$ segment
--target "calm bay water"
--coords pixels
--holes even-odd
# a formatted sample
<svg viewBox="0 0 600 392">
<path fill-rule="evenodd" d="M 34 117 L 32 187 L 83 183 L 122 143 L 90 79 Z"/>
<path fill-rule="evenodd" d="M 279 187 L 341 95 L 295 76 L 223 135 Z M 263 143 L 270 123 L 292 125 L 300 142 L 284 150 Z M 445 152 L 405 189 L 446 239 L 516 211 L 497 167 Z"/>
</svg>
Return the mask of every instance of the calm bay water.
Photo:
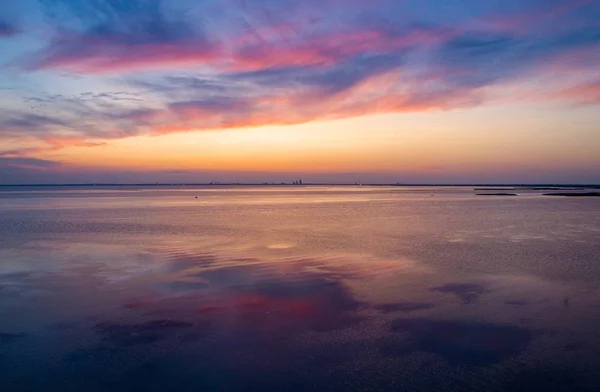
<svg viewBox="0 0 600 392">
<path fill-rule="evenodd" d="M 600 387 L 600 199 L 547 197 L 536 191 L 521 191 L 518 197 L 476 196 L 472 188 L 432 187 L 299 187 L 45 188 L 5 188 L 0 191 L 0 391 L 330 391 L 481 391 L 599 391 Z"/>
</svg>

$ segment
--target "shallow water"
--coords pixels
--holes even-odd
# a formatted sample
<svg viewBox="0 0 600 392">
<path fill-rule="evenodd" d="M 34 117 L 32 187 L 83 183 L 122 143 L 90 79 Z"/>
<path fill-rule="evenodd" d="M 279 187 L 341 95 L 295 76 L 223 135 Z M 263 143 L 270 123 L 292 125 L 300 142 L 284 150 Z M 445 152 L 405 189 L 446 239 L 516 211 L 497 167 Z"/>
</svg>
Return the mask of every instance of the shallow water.
<svg viewBox="0 0 600 392">
<path fill-rule="evenodd" d="M 545 197 L 535 191 L 519 192 L 519 197 L 476 196 L 472 188 L 374 187 L 273 187 L 4 188 L 0 193 L 0 391 L 163 391 L 378 390 L 443 391 L 591 391 L 600 389 L 600 199 Z"/>
</svg>

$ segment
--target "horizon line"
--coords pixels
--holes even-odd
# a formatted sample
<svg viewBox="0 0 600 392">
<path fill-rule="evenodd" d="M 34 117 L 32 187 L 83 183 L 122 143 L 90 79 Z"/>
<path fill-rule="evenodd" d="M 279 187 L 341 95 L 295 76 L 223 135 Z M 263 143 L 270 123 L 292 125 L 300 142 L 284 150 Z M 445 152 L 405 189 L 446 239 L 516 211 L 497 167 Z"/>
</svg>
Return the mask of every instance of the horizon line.
<svg viewBox="0 0 600 392">
<path fill-rule="evenodd" d="M 422 186 L 442 186 L 446 187 L 455 186 L 480 186 L 487 187 L 491 186 L 514 187 L 575 187 L 579 188 L 586 187 L 600 187 L 600 184 L 546 183 L 398 183 L 358 183 L 313 182 L 298 184 L 283 182 L 205 182 L 200 183 L 186 182 L 173 183 L 169 182 L 143 183 L 101 183 L 46 183 L 38 184 L 34 183 L 30 184 L 0 184 L 0 187 L 44 187 L 61 186 L 66 187 L 121 186 L 293 186 L 297 187 L 308 186 L 413 186 L 417 187 Z"/>
</svg>

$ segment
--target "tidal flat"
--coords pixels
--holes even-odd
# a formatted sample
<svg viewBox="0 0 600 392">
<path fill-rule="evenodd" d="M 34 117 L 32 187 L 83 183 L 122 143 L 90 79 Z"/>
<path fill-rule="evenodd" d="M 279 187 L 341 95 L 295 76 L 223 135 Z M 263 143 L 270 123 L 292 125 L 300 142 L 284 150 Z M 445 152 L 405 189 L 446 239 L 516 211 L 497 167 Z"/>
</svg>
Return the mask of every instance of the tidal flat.
<svg viewBox="0 0 600 392">
<path fill-rule="evenodd" d="M 600 389 L 600 198 L 549 198 L 534 189 L 509 198 L 476 196 L 472 187 L 207 187 L 117 187 L 4 189 L 0 191 L 0 391 L 308 391 L 482 391 L 594 391 Z"/>
</svg>

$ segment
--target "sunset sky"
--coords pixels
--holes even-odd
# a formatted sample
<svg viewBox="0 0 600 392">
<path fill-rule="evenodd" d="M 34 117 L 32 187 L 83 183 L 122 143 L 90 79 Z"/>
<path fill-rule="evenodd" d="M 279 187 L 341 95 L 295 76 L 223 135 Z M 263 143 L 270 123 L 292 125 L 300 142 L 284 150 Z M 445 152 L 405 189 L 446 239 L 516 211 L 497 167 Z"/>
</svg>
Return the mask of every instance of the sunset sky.
<svg viewBox="0 0 600 392">
<path fill-rule="evenodd" d="M 0 184 L 17 183 L 272 181 L 292 181 L 300 176 L 307 182 L 498 183 L 600 183 L 600 1 L 594 0 L 91 0 L 2 0 L 0 8 Z"/>
</svg>

